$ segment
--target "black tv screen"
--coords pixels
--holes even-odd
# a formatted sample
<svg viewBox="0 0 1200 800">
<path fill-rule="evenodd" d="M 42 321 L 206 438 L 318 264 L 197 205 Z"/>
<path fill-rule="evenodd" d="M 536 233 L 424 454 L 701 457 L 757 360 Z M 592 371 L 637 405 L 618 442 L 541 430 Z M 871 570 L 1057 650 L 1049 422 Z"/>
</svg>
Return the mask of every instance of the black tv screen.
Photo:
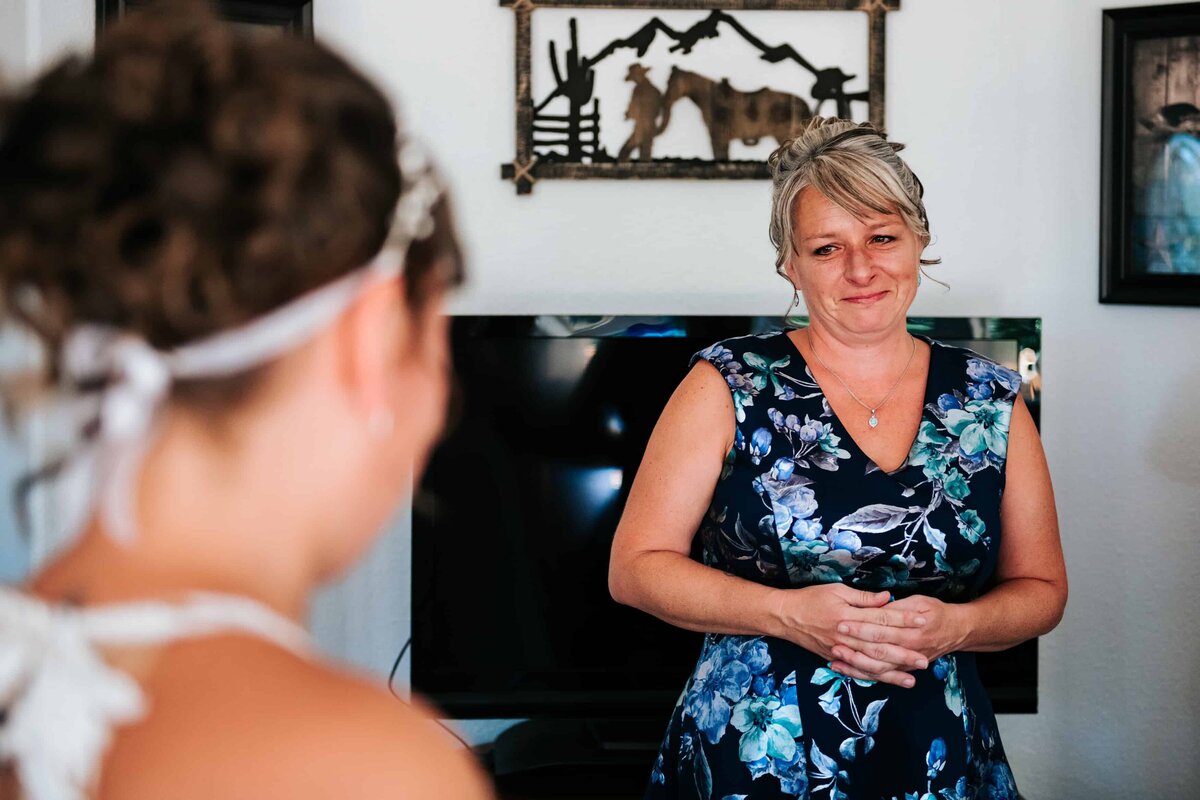
<svg viewBox="0 0 1200 800">
<path fill-rule="evenodd" d="M 457 387 L 449 432 L 432 457 L 414 503 L 412 686 L 455 717 L 556 716 L 654 717 L 665 721 L 700 651 L 701 637 L 614 602 L 607 591 L 608 551 L 632 481 L 657 417 L 687 370 L 691 354 L 720 339 L 780 327 L 781 320 L 768 318 L 456 317 L 451 328 Z M 1036 653 L 1003 667 L 1001 695 L 1031 695 L 1036 688 Z M 994 694 L 998 711 L 1033 710 L 1017 706 Z"/>
</svg>

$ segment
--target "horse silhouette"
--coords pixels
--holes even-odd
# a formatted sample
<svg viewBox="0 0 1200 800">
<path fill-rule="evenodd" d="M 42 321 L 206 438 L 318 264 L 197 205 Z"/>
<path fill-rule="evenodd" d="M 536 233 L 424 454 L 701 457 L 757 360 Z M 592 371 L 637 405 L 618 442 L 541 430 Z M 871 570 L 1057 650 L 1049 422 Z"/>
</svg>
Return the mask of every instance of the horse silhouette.
<svg viewBox="0 0 1200 800">
<path fill-rule="evenodd" d="M 770 136 L 781 144 L 796 133 L 801 125 L 813 116 L 809 104 L 798 96 L 765 88 L 752 92 L 744 92 L 734 89 L 726 79 L 719 82 L 701 75 L 673 67 L 662 103 L 662 117 L 659 123 L 657 134 L 664 132 L 670 122 L 672 106 L 685 96 L 698 107 L 709 131 L 714 160 L 725 161 L 729 159 L 729 143 L 735 139 L 749 145 L 755 145 L 763 136 Z"/>
</svg>

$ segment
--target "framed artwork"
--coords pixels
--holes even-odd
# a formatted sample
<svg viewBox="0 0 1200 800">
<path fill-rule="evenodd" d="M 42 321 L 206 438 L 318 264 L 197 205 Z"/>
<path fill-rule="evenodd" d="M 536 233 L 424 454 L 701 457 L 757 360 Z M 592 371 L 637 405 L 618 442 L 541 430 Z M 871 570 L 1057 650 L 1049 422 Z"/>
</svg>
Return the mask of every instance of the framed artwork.
<svg viewBox="0 0 1200 800">
<path fill-rule="evenodd" d="M 1100 302 L 1200 306 L 1200 3 L 1105 10 L 1103 18 L 1103 75 Z"/>
<path fill-rule="evenodd" d="M 516 154 L 501 170 L 501 177 L 514 183 L 517 194 L 528 194 L 537 180 L 599 178 L 768 178 L 767 155 L 812 115 L 837 116 L 884 125 L 885 14 L 900 8 L 900 0 L 499 0 L 515 15 Z"/>
<path fill-rule="evenodd" d="M 313 35 L 312 10 L 313 0 L 219 0 L 214 4 L 222 18 L 228 21 L 236 28 L 250 35 L 276 35 L 281 33 L 300 36 L 311 39 Z M 98 35 L 111 23 L 128 11 L 147 4 L 149 0 L 96 0 L 96 30 Z"/>
</svg>

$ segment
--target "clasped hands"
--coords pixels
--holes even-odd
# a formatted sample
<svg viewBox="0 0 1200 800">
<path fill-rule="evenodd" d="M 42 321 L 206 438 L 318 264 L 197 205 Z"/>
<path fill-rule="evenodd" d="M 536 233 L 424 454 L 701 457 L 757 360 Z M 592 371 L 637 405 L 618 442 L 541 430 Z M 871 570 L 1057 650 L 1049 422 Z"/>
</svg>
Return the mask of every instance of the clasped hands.
<svg viewBox="0 0 1200 800">
<path fill-rule="evenodd" d="M 830 661 L 833 670 L 851 677 L 909 687 L 916 685 L 912 671 L 926 668 L 938 657 L 961 648 L 968 629 L 964 607 L 917 594 L 891 603 L 889 592 L 870 592 L 851 588 L 843 584 L 833 583 L 782 591 L 778 615 L 783 628 L 781 637 L 790 640 Z"/>
</svg>

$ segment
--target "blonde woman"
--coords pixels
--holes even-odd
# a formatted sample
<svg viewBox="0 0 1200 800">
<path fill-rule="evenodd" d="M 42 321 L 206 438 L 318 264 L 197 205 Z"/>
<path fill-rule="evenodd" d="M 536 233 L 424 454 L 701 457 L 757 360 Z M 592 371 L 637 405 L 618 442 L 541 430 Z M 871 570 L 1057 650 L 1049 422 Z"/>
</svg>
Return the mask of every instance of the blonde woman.
<svg viewBox="0 0 1200 800">
<path fill-rule="evenodd" d="M 818 117 L 771 156 L 774 183 L 771 236 L 778 249 L 777 268 L 807 300 L 808 327 L 722 341 L 698 353 L 652 436 L 613 544 L 609 581 L 613 597 L 681 627 L 707 633 L 702 652 L 670 721 L 646 798 L 994 798 L 1018 797 L 987 695 L 978 679 L 973 652 L 1004 649 L 1054 628 L 1064 611 L 1067 586 L 1049 474 L 1035 427 L 1019 393 L 1020 375 L 972 351 L 907 332 L 906 315 L 921 282 L 922 253 L 931 239 L 919 182 L 882 133 L 868 125 Z M 702 537 L 704 564 L 687 558 L 695 535 Z"/>
<path fill-rule="evenodd" d="M 479 769 L 423 712 L 394 701 L 382 688 L 322 661 L 301 626 L 314 588 L 356 560 L 401 500 L 441 428 L 449 367 L 442 297 L 462 276 L 448 204 L 437 175 L 412 138 L 399 132 L 386 98 L 358 72 L 321 45 L 290 38 L 241 38 L 190 2 L 135 13 L 100 39 L 93 58 L 66 60 L 6 104 L 0 134 L 0 291 L 9 314 L 41 335 L 54 371 L 43 389 L 72 416 L 76 441 L 57 466 L 66 486 L 91 471 L 95 495 L 64 495 L 62 509 L 82 521 L 78 540 L 20 590 L 0 588 L 0 795 L 34 800 L 268 798 L 486 798 L 490 793 Z"/>
</svg>

